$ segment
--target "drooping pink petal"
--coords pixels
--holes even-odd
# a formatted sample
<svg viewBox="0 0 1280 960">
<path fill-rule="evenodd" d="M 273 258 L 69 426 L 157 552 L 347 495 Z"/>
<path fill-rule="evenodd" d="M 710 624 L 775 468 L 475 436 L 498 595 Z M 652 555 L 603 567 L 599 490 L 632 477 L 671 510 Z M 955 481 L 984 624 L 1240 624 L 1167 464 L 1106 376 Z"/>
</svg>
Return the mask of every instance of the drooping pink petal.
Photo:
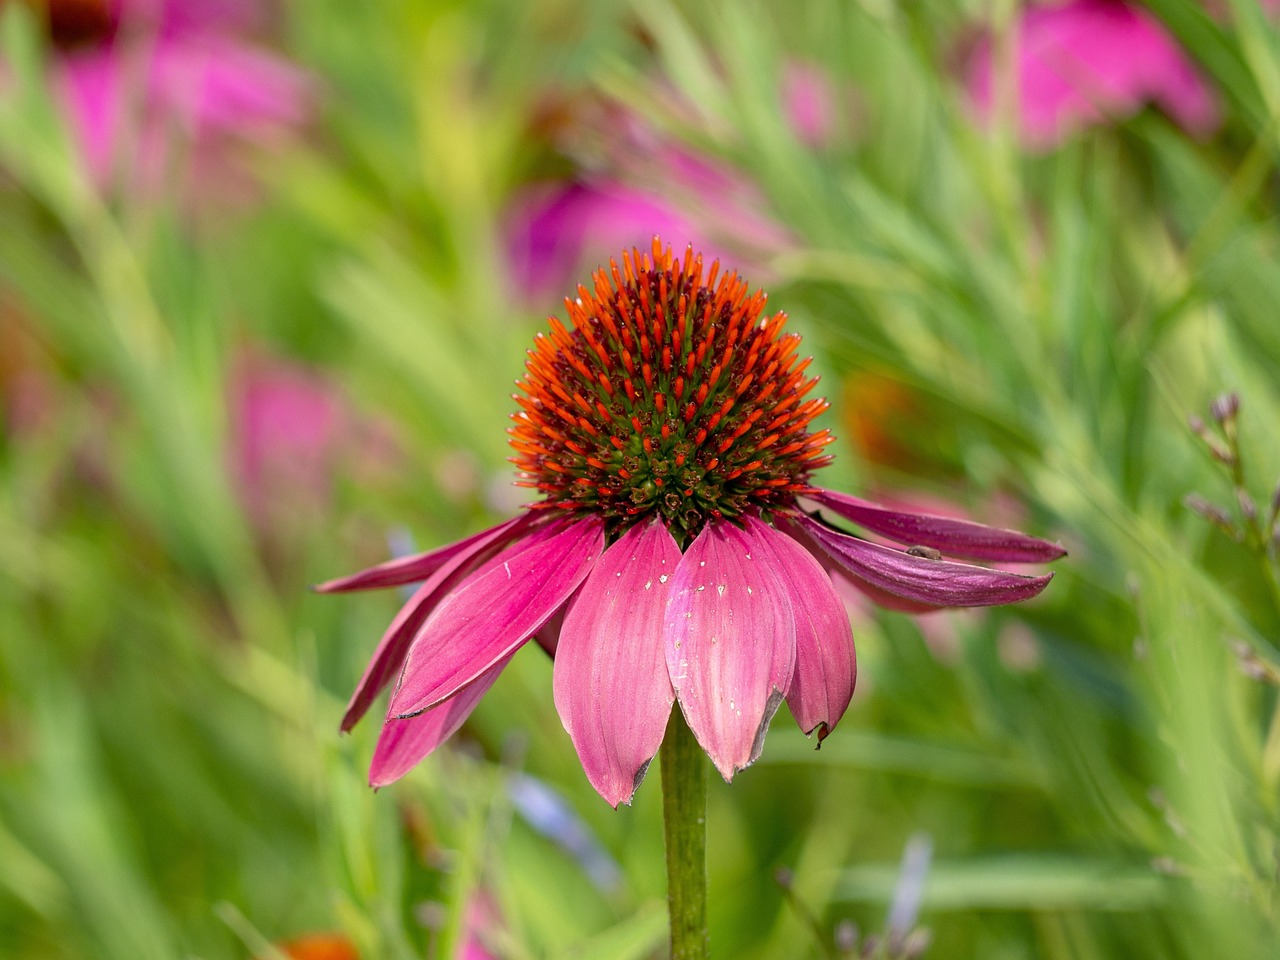
<svg viewBox="0 0 1280 960">
<path fill-rule="evenodd" d="M 879 606 L 896 611 L 919 614 L 939 611 L 947 608 L 939 605 L 910 600 L 894 595 L 852 575 L 847 568 L 830 556 L 827 551 L 798 524 L 780 517 L 777 522 L 780 529 L 799 543 L 817 560 L 829 577 L 839 596 L 846 585 L 860 596 L 854 599 L 860 603 L 862 596 L 866 596 Z M 843 595 L 848 596 L 850 590 L 845 590 Z"/>
<path fill-rule="evenodd" d="M 747 527 L 758 539 L 757 547 L 762 555 L 771 552 L 773 570 L 789 592 L 795 622 L 796 640 L 795 672 L 786 700 L 800 728 L 808 735 L 817 730 L 820 743 L 836 725 L 850 702 L 856 679 L 856 659 L 853 636 L 848 614 L 830 579 L 817 559 L 797 541 L 754 518 L 748 518 Z"/>
<path fill-rule="evenodd" d="M 554 670 L 554 703 L 592 785 L 614 807 L 629 802 L 662 740 L 674 698 L 664 650 L 664 620 L 672 577 L 681 558 L 680 549 L 662 521 L 658 519 L 632 527 L 603 553 L 569 606 L 561 629 Z"/>
<path fill-rule="evenodd" d="M 424 553 L 394 559 L 351 575 L 331 580 L 315 586 L 317 592 L 330 593 L 390 587 L 423 581 L 454 557 L 469 551 L 478 544 L 510 541 L 526 531 L 535 518 L 531 513 L 525 513 L 504 523 L 455 542 Z"/>
<path fill-rule="evenodd" d="M 451 589 L 480 562 L 487 559 L 505 544 L 509 536 L 509 523 L 485 531 L 462 542 L 462 548 L 453 551 L 405 604 L 387 629 L 355 690 L 342 720 L 341 730 L 349 731 L 363 715 L 381 690 L 399 673 L 410 645 L 430 614 Z"/>
<path fill-rule="evenodd" d="M 447 700 L 415 716 L 407 718 L 388 717 L 379 738 L 371 764 L 369 780 L 372 787 L 382 787 L 399 779 L 455 732 L 463 723 L 509 662 L 509 655 L 484 672 L 472 683 Z"/>
<path fill-rule="evenodd" d="M 796 626 L 787 584 L 776 573 L 769 550 L 761 548 L 759 535 L 750 529 L 742 530 L 725 520 L 708 522 L 683 555 L 670 582 L 671 596 L 665 619 L 665 653 L 672 683 L 690 728 L 726 781 L 759 757 L 770 720 L 790 688 L 796 663 Z"/>
<path fill-rule="evenodd" d="M 919 545 L 933 548 L 952 556 L 997 562 L 1034 563 L 1051 561 L 1066 555 L 1066 550 L 1059 545 L 1014 531 L 987 526 L 974 522 L 934 515 L 895 510 L 839 492 L 819 488 L 805 496 L 866 529 L 908 546 Z"/>
<path fill-rule="evenodd" d="M 898 597 L 940 606 L 987 606 L 1017 602 L 1037 595 L 1051 580 L 1052 574 L 1036 577 L 1017 574 L 917 555 L 872 543 L 837 531 L 807 516 L 801 516 L 795 522 L 834 560 L 852 576 Z"/>
<path fill-rule="evenodd" d="M 540 527 L 475 571 L 436 607 L 413 642 L 407 654 L 399 687 L 392 696 L 391 716 L 402 717 L 417 714 L 450 697 L 533 636 L 583 581 L 604 549 L 603 521 L 594 516 L 583 519 L 559 521 Z"/>
</svg>

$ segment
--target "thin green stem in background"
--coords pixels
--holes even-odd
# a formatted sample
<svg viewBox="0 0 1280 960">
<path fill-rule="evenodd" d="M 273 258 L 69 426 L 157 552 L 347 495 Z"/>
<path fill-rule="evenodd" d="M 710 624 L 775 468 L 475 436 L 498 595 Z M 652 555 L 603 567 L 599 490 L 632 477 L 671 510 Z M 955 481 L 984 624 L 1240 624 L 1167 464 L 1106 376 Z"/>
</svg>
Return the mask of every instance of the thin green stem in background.
<svg viewBox="0 0 1280 960">
<path fill-rule="evenodd" d="M 705 960 L 709 955 L 706 909 L 706 788 L 702 751 L 677 705 L 673 710 L 660 751 L 661 773 L 664 804 L 664 821 L 668 882 L 668 902 L 672 960 Z"/>
</svg>

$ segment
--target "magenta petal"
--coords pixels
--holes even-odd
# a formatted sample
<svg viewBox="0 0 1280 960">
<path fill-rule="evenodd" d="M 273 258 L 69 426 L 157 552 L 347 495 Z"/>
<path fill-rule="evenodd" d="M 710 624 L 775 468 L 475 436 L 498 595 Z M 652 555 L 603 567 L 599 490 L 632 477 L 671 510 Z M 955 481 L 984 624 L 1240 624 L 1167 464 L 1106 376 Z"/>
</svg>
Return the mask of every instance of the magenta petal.
<svg viewBox="0 0 1280 960">
<path fill-rule="evenodd" d="M 971 565 L 924 557 L 869 542 L 837 531 L 807 516 L 800 516 L 796 522 L 827 554 L 852 576 L 896 596 L 933 605 L 954 607 L 999 605 L 1021 601 L 1037 595 L 1050 581 L 1052 574 L 1033 577 Z"/>
<path fill-rule="evenodd" d="M 499 540 L 508 541 L 523 532 L 534 519 L 529 513 L 518 517 L 464 539 L 421 554 L 393 559 L 355 574 L 321 583 L 314 588 L 317 592 L 328 593 L 391 587 L 425 580 L 451 559 L 483 542 L 488 546 Z"/>
<path fill-rule="evenodd" d="M 664 651 L 664 618 L 673 574 L 682 557 L 678 546 L 661 519 L 634 526 L 605 551 L 570 604 L 561 629 L 554 670 L 555 704 L 591 784 L 614 807 L 629 802 L 662 740 L 674 698 Z"/>
<path fill-rule="evenodd" d="M 454 551 L 417 590 L 401 609 L 384 634 L 349 703 L 341 724 L 342 731 L 349 731 L 359 720 L 382 689 L 399 673 L 411 643 L 435 607 L 477 562 L 487 559 L 509 536 L 508 523 L 485 531 L 449 548 Z"/>
<path fill-rule="evenodd" d="M 1066 555 L 1066 550 L 1059 545 L 1014 531 L 946 517 L 893 510 L 840 492 L 818 489 L 805 496 L 869 531 L 909 546 L 918 545 L 934 548 L 952 556 L 997 562 L 1034 563 L 1051 561 Z"/>
<path fill-rule="evenodd" d="M 399 779 L 455 732 L 463 723 L 509 662 L 508 656 L 480 675 L 476 680 L 453 697 L 418 715 L 403 719 L 392 717 L 387 720 L 378 741 L 370 769 L 369 782 L 374 788 L 385 786 Z"/>
<path fill-rule="evenodd" d="M 788 589 L 794 614 L 796 637 L 795 673 L 786 700 L 798 724 L 807 735 L 817 730 L 821 742 L 838 722 L 851 700 L 856 679 L 856 658 L 852 631 L 847 612 L 829 577 L 817 559 L 797 541 L 755 519 L 747 519 L 748 528 L 773 555 L 773 568 Z"/>
<path fill-rule="evenodd" d="M 579 520 L 559 521 L 538 529 L 485 564 L 444 599 L 431 614 L 408 651 L 399 687 L 393 695 L 390 716 L 401 717 L 415 715 L 450 697 L 531 637 L 573 593 L 598 559 L 604 547 L 603 523 L 596 517 Z"/>
<path fill-rule="evenodd" d="M 665 619 L 665 650 L 670 677 L 685 716 L 696 737 L 726 781 L 759 756 L 768 724 L 790 687 L 795 668 L 795 623 L 787 583 L 778 576 L 769 548 L 752 529 L 741 530 L 727 521 L 708 523 L 683 554 L 670 583 L 671 597 Z"/>
</svg>

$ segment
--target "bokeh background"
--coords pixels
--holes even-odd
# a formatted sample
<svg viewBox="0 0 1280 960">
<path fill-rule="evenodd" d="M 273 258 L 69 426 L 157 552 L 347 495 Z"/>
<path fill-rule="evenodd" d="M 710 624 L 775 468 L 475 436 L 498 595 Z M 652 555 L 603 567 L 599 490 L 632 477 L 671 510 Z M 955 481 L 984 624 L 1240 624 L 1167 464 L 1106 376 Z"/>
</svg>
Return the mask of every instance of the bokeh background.
<svg viewBox="0 0 1280 960">
<path fill-rule="evenodd" d="M 566 292 L 623 246 L 693 242 L 767 288 L 814 352 L 841 442 L 829 486 L 1058 538 L 1072 551 L 1041 598 L 1014 608 L 913 618 L 851 601 L 861 670 L 853 707 L 819 753 L 781 712 L 757 766 L 709 791 L 712 944 L 718 957 L 1244 958 L 1280 956 L 1279 582 L 1273 492 L 1280 470 L 1280 35 L 1270 2 L 1177 0 L 736 2 L 512 0 L 9 0 L 0 7 L 0 952 L 13 960 L 195 958 L 653 958 L 666 949 L 659 787 L 652 773 L 631 807 L 614 812 L 589 788 L 552 706 L 550 661 L 536 647 L 520 654 L 459 735 L 400 784 L 374 794 L 364 783 L 377 723 L 338 735 L 341 707 L 400 598 L 390 593 L 320 598 L 308 584 L 471 533 L 518 509 L 503 433 L 525 347 Z"/>
</svg>

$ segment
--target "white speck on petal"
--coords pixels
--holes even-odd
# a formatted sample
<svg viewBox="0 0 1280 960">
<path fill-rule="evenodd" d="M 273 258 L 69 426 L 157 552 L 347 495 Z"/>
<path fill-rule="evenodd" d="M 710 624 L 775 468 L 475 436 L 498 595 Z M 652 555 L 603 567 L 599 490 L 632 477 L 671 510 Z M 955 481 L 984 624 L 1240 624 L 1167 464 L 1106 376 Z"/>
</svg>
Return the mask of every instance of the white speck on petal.
<svg viewBox="0 0 1280 960">
<path fill-rule="evenodd" d="M 701 592 L 705 590 L 705 585 L 699 585 L 697 588 L 697 592 Z"/>
<path fill-rule="evenodd" d="M 503 565 L 509 579 L 513 578 L 510 570 L 508 562 L 505 561 Z"/>
<path fill-rule="evenodd" d="M 644 589 L 647 590 L 651 588 L 652 584 L 652 580 L 650 580 L 645 583 Z"/>
<path fill-rule="evenodd" d="M 706 561 L 700 561 L 700 567 L 705 567 L 706 563 Z"/>
<path fill-rule="evenodd" d="M 669 579 L 668 575 L 664 574 L 659 576 L 659 583 L 665 584 Z"/>
<path fill-rule="evenodd" d="M 749 586 L 745 587 L 749 596 L 753 594 L 753 589 Z"/>
<path fill-rule="evenodd" d="M 750 554 L 751 553 L 747 553 L 746 552 L 745 557 L 747 560 L 751 560 L 752 558 Z"/>
<path fill-rule="evenodd" d="M 718 584 L 717 589 L 718 595 L 722 597 L 725 591 L 725 584 Z"/>
</svg>

